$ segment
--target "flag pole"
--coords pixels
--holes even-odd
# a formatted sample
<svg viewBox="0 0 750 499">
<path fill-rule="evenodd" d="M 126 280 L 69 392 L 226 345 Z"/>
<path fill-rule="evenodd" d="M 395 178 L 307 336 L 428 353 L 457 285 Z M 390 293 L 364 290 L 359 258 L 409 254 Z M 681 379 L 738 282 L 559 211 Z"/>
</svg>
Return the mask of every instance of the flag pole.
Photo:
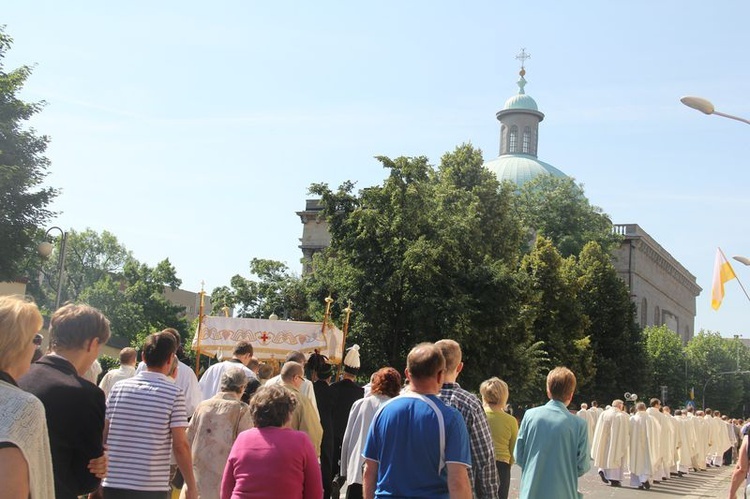
<svg viewBox="0 0 750 499">
<path fill-rule="evenodd" d="M 200 346 L 201 336 L 201 328 L 204 315 L 204 298 L 205 294 L 204 287 L 204 281 L 201 281 L 201 290 L 199 294 L 200 298 L 199 307 L 199 314 L 198 318 L 199 320 L 196 333 L 197 337 L 196 355 L 195 368 L 195 373 L 197 377 L 199 375 L 201 350 Z"/>
<path fill-rule="evenodd" d="M 351 307 L 351 300 L 348 300 L 347 308 L 343 310 L 346 314 L 342 338 L 341 355 L 341 361 L 339 366 L 337 379 L 340 379 L 343 369 L 343 361 L 345 356 L 346 346 L 346 340 L 348 333 L 351 312 L 353 311 Z"/>
<path fill-rule="evenodd" d="M 718 248 L 724 259 L 729 265 L 732 270 L 738 283 L 749 302 L 750 300 L 750 296 L 734 270 L 726 257 L 726 256 L 721 248 Z"/>
</svg>

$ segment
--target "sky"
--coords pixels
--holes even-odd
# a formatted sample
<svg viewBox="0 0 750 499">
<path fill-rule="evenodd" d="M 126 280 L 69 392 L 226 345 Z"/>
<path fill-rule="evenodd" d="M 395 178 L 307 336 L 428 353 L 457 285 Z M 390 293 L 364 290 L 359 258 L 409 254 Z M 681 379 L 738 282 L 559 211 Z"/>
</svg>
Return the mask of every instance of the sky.
<svg viewBox="0 0 750 499">
<path fill-rule="evenodd" d="M 692 273 L 703 290 L 698 298 L 695 328 L 750 338 L 750 302 L 735 281 L 727 282 L 725 299 L 718 312 L 710 308 L 710 291 L 716 247 L 728 254 L 750 256 L 749 211 L 748 125 L 689 109 L 678 98 L 691 94 L 711 100 L 718 111 L 749 118 L 750 53 L 746 33 L 750 3 L 740 0 L 707 3 L 688 0 L 612 2 L 403 1 L 353 2 L 318 0 L 314 2 L 197 1 L 64 2 L 31 0 L 5 3 L 0 21 L 15 43 L 3 62 L 5 71 L 23 64 L 35 65 L 21 97 L 48 103 L 30 124 L 51 139 L 47 154 L 52 163 L 46 184 L 62 189 L 51 208 L 58 213 L 51 223 L 65 229 L 111 231 L 140 261 L 153 265 L 168 256 L 188 291 L 227 285 L 235 273 L 248 277 L 251 258 L 279 259 L 299 274 L 301 223 L 295 212 L 304 209 L 310 183 L 327 182 L 332 188 L 350 179 L 361 188 L 382 183 L 386 173 L 374 156 L 427 156 L 436 166 L 444 153 L 467 141 L 482 149 L 486 160 L 498 156 L 500 126 L 494 115 L 517 90 L 519 49 L 526 48 L 527 91 L 546 115 L 539 129 L 539 157 L 582 183 L 589 199 L 618 223 L 637 223 Z M 750 286 L 750 268 L 732 261 L 740 282 Z"/>
</svg>

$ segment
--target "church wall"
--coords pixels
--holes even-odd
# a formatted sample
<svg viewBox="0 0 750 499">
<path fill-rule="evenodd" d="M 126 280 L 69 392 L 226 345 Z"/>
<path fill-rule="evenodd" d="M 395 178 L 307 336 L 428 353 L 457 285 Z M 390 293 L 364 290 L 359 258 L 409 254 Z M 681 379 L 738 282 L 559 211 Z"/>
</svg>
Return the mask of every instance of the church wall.
<svg viewBox="0 0 750 499">
<path fill-rule="evenodd" d="M 701 289 L 695 282 L 695 277 L 688 272 L 667 252 L 646 233 L 635 224 L 626 225 L 616 227 L 626 237 L 619 249 L 614 252 L 613 262 L 620 276 L 630 288 L 631 298 L 637 308 L 637 320 L 642 327 L 664 324 L 679 334 L 684 344 L 694 336 L 695 300 Z"/>
</svg>

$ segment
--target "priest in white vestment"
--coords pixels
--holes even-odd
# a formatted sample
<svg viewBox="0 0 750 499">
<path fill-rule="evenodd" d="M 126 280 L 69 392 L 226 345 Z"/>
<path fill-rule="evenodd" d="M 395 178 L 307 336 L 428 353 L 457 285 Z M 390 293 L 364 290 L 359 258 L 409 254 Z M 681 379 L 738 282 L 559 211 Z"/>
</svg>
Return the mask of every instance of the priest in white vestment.
<svg viewBox="0 0 750 499">
<path fill-rule="evenodd" d="M 674 475 L 678 475 L 677 464 L 677 445 L 676 441 L 677 437 L 676 432 L 676 422 L 671 413 L 669 406 L 664 405 L 662 408 L 662 413 L 664 416 L 665 425 L 667 432 L 667 454 L 665 454 L 665 466 L 668 472 L 667 476 Z"/>
<path fill-rule="evenodd" d="M 702 411 L 696 411 L 693 421 L 695 426 L 698 456 L 696 468 L 704 472 L 707 468 L 707 458 L 709 451 L 709 426 L 705 418 L 705 413 Z"/>
<path fill-rule="evenodd" d="M 675 413 L 674 417 L 676 446 L 676 467 L 678 476 L 682 476 L 689 473 L 691 465 L 691 457 L 693 452 L 695 435 L 685 413 L 678 409 Z"/>
<path fill-rule="evenodd" d="M 594 433 L 594 416 L 588 409 L 588 405 L 585 403 L 582 403 L 579 410 L 576 415 L 586 421 L 588 432 L 588 440 L 590 446 L 591 444 Z"/>
<path fill-rule="evenodd" d="M 656 450 L 656 454 L 652 456 L 652 478 L 654 482 L 659 482 L 667 479 L 669 473 L 665 464 L 668 451 L 668 447 L 667 434 L 664 427 L 667 423 L 663 420 L 664 416 L 660 410 L 661 405 L 660 400 L 653 397 L 650 401 L 650 406 L 646 410 L 647 414 L 653 419 L 656 426 L 656 436 L 655 441 L 651 443 L 652 447 Z"/>
<path fill-rule="evenodd" d="M 628 462 L 629 437 L 630 433 L 628 414 L 624 411 L 624 404 L 622 400 L 614 400 L 611 407 L 604 411 L 598 421 L 592 441 L 591 456 L 602 480 L 614 487 L 620 487 L 624 472 Z"/>
<path fill-rule="evenodd" d="M 660 454 L 654 443 L 659 441 L 657 422 L 647 414 L 645 403 L 639 401 L 636 405 L 636 413 L 630 417 L 630 438 L 629 459 L 630 481 L 631 486 L 641 489 L 650 489 L 654 458 Z"/>
</svg>

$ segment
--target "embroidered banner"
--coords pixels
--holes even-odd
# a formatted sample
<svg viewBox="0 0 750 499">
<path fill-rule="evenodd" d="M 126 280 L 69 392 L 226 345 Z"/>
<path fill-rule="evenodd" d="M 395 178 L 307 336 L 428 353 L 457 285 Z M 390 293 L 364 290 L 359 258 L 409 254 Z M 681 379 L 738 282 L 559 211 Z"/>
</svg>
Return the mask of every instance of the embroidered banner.
<svg viewBox="0 0 750 499">
<path fill-rule="evenodd" d="M 276 320 L 205 316 L 198 335 L 193 338 L 192 350 L 200 349 L 202 355 L 217 355 L 229 358 L 237 341 L 248 341 L 253 345 L 255 357 L 261 360 L 276 360 L 283 361 L 289 351 L 299 350 L 307 355 L 317 349 L 329 358 L 329 362 L 337 364 L 341 362 L 342 352 L 343 332 L 331 324 L 327 324 L 325 334 L 322 330 L 322 323 L 303 322 Z M 200 345 L 197 344 L 200 336 Z"/>
</svg>

